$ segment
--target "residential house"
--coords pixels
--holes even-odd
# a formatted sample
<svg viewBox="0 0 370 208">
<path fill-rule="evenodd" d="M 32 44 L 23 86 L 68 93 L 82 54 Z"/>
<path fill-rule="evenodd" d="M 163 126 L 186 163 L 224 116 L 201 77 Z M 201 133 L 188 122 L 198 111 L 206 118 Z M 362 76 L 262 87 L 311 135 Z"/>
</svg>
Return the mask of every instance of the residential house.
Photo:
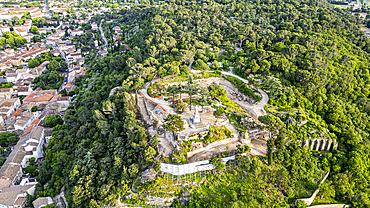
<svg viewBox="0 0 370 208">
<path fill-rule="evenodd" d="M 8 108 L 0 108 L 0 114 L 3 118 L 7 118 L 13 113 L 12 109 Z"/>
<path fill-rule="evenodd" d="M 52 131 L 53 133 L 52 129 L 48 130 L 50 129 L 46 129 L 44 130 L 45 144 L 49 143 L 49 139 L 53 138 L 52 137 Z"/>
<path fill-rule="evenodd" d="M 16 164 L 12 162 L 12 163 L 6 165 L 2 165 L 5 167 L 0 168 L 4 171 L 1 176 L 1 179 L 4 180 L 10 181 L 9 185 L 15 185 L 20 181 L 22 173 L 22 169 L 20 164 Z M 2 202 L 0 198 L 0 205 L 1 203 Z M 20 154 L 23 160 L 23 156 Z M 23 153 L 25 154 L 24 151 Z M 0 194 L 2 193 L 1 191 Z"/>
<path fill-rule="evenodd" d="M 71 100 L 69 96 L 63 96 L 63 97 L 59 94 L 53 98 L 50 102 L 52 102 L 56 101 L 57 103 L 61 105 L 62 110 L 66 110 L 70 104 L 71 102 Z"/>
<path fill-rule="evenodd" d="M 34 36 L 32 33 L 30 33 L 22 37 L 24 38 L 28 41 L 26 42 L 31 42 L 31 41 Z"/>
<path fill-rule="evenodd" d="M 17 76 L 17 77 L 22 78 L 24 74 L 28 73 L 29 72 L 29 68 L 28 67 L 26 68 L 16 70 Z"/>
<path fill-rule="evenodd" d="M 81 30 L 75 30 L 71 31 L 71 33 L 72 36 L 82 35 L 83 33 L 83 31 Z"/>
<path fill-rule="evenodd" d="M 7 53 L 11 53 L 13 56 L 14 51 L 15 52 L 13 48 L 9 48 L 5 49 L 6 54 Z"/>
<path fill-rule="evenodd" d="M 27 194 L 34 195 L 35 187 L 35 185 L 26 185 L 24 186 L 18 186 L 3 188 L 1 192 L 0 193 L 0 207 L 13 208 L 23 208 L 28 206 L 26 204 L 27 200 Z"/>
<path fill-rule="evenodd" d="M 29 32 L 32 26 L 31 24 L 25 24 L 21 26 L 21 28 L 27 31 L 28 32 Z"/>
<path fill-rule="evenodd" d="M 13 25 L 13 30 L 20 29 L 22 29 L 22 26 L 20 25 L 15 25 L 14 27 Z"/>
<path fill-rule="evenodd" d="M 25 131 L 31 124 L 34 119 L 34 116 L 33 115 L 25 116 L 25 115 L 23 116 L 19 118 L 18 117 L 14 125 L 15 130 L 20 130 Z"/>
<path fill-rule="evenodd" d="M 57 90 L 38 90 L 40 91 L 35 91 L 33 92 L 22 100 L 24 101 L 22 102 L 26 103 L 37 104 L 35 105 L 41 104 L 45 104 L 49 103 L 50 100 L 57 94 Z"/>
<path fill-rule="evenodd" d="M 38 31 L 41 35 L 42 33 L 46 34 L 47 33 L 46 29 L 40 28 L 38 28 Z"/>
<path fill-rule="evenodd" d="M 32 90 L 30 86 L 26 86 L 24 87 L 20 87 L 16 89 L 16 92 L 18 96 L 29 96 L 27 95 L 31 94 Z"/>
<path fill-rule="evenodd" d="M 55 56 L 56 56 L 60 55 L 58 50 L 57 49 L 54 49 L 50 52 Z"/>
<path fill-rule="evenodd" d="M 0 88 L 0 98 L 6 99 L 10 99 L 14 91 L 13 88 Z"/>
<path fill-rule="evenodd" d="M 16 83 L 16 81 L 20 78 L 18 77 L 19 75 L 15 73 L 14 74 L 10 74 L 6 76 L 6 80 L 7 82 Z"/>
<path fill-rule="evenodd" d="M 84 60 L 85 60 L 83 56 L 82 58 L 78 58 L 76 61 L 77 64 L 80 65 L 84 64 L 85 63 Z"/>
<path fill-rule="evenodd" d="M 27 35 L 27 31 L 23 29 L 15 29 L 15 31 L 18 35 L 23 37 L 23 36 Z"/>
<path fill-rule="evenodd" d="M 116 26 L 113 28 L 116 32 L 116 30 L 120 30 L 121 28 L 118 26 Z"/>
<path fill-rule="evenodd" d="M 100 52 L 101 56 L 105 56 L 109 53 L 108 52 L 106 49 Z"/>
<path fill-rule="evenodd" d="M 114 41 L 117 41 L 121 39 L 121 36 L 118 35 L 113 37 Z"/>
<path fill-rule="evenodd" d="M 66 22 L 62 24 L 62 28 L 65 29 L 65 28 L 69 28 L 70 24 L 69 26 L 69 22 Z"/>
<path fill-rule="evenodd" d="M 54 204 L 53 199 L 50 197 L 40 197 L 38 198 L 32 202 L 32 203 L 34 207 L 35 208 L 39 208 L 44 207 L 50 204 Z"/>
<path fill-rule="evenodd" d="M 73 91 L 75 89 L 75 85 L 73 83 L 69 83 L 63 86 L 65 87 L 62 89 L 64 89 L 68 92 Z"/>
<path fill-rule="evenodd" d="M 0 123 L 1 125 L 4 121 L 3 115 L 2 117 L 0 114 Z"/>
<path fill-rule="evenodd" d="M 37 162 L 37 160 L 44 157 L 44 153 L 43 149 L 45 140 L 44 137 L 44 127 L 38 126 L 37 126 L 33 132 L 31 136 L 22 146 L 25 150 L 26 154 L 21 162 L 22 168 L 24 168 L 28 166 L 28 162 L 30 158 L 35 158 Z"/>
<path fill-rule="evenodd" d="M 22 64 L 23 62 L 23 60 L 19 58 L 14 57 L 10 60 L 13 65 L 18 66 Z"/>
<path fill-rule="evenodd" d="M 98 24 L 94 22 L 94 23 L 91 24 L 92 28 L 92 30 L 98 30 Z"/>
<path fill-rule="evenodd" d="M 7 13 L 5 14 L 0 14 L 0 21 L 5 20 L 10 20 L 15 17 L 18 17 L 20 19 L 25 15 L 22 13 Z"/>
<path fill-rule="evenodd" d="M 8 32 L 10 32 L 10 27 L 8 26 L 1 26 L 0 29 L 1 33 Z"/>
<path fill-rule="evenodd" d="M 123 35 L 123 31 L 121 30 L 116 30 L 115 33 L 119 35 Z"/>
<path fill-rule="evenodd" d="M 19 98 L 13 98 L 9 99 L 6 99 L 1 101 L 0 104 L 0 108 L 9 108 L 13 110 L 13 112 L 18 108 L 20 107 L 21 103 Z"/>
</svg>

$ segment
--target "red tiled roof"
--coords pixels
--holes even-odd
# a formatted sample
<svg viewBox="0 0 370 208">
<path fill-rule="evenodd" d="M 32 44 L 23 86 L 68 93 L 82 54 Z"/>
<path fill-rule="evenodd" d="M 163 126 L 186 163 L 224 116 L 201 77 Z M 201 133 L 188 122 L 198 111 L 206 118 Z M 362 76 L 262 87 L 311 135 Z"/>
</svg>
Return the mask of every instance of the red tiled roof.
<svg viewBox="0 0 370 208">
<path fill-rule="evenodd" d="M 22 29 L 14 29 L 17 30 L 19 32 L 26 32 L 26 30 Z"/>
<path fill-rule="evenodd" d="M 39 119 L 35 119 L 32 123 L 32 124 L 37 126 L 41 120 Z"/>
<path fill-rule="evenodd" d="M 24 136 L 31 132 L 34 127 L 32 126 L 34 125 L 32 125 L 28 127 L 22 135 L 23 136 Z"/>
<path fill-rule="evenodd" d="M 48 101 L 54 96 L 50 94 L 46 94 L 42 96 L 36 96 L 36 94 L 32 93 L 31 94 L 27 96 L 27 97 L 23 99 L 23 101 L 30 102 L 35 102 Z"/>
<path fill-rule="evenodd" d="M 0 92 L 8 92 L 13 88 L 0 88 Z"/>
<path fill-rule="evenodd" d="M 18 108 L 12 115 L 11 117 L 15 117 L 22 116 L 22 113 L 24 110 L 20 108 Z"/>
<path fill-rule="evenodd" d="M 1 106 L 0 104 L 0 107 L 9 107 L 13 106 L 13 103 L 8 102 L 4 102 Z"/>
</svg>

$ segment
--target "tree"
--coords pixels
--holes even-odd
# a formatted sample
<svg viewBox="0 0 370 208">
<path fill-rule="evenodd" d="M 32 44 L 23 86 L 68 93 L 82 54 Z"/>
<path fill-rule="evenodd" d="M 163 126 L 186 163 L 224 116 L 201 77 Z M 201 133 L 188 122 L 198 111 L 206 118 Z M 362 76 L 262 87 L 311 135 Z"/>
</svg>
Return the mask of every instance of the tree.
<svg viewBox="0 0 370 208">
<path fill-rule="evenodd" d="M 164 119 L 165 121 L 165 125 L 164 123 L 163 128 L 169 131 L 176 132 L 183 131 L 184 129 L 184 122 L 181 117 L 181 116 L 174 114 L 170 114 Z"/>
<path fill-rule="evenodd" d="M 60 69 L 60 65 L 59 62 L 58 62 L 54 59 L 49 63 L 47 65 L 48 70 L 53 71 L 58 71 L 56 70 Z"/>
<path fill-rule="evenodd" d="M 267 155 L 268 153 L 268 161 L 269 165 L 271 165 L 273 161 L 273 154 L 274 146 L 274 142 L 272 138 L 270 138 L 267 142 L 268 151 Z"/>
<path fill-rule="evenodd" d="M 177 112 L 177 113 L 181 113 L 185 111 L 186 109 L 186 107 L 182 99 L 180 98 L 176 103 L 175 108 L 176 106 Z"/>
<path fill-rule="evenodd" d="M 61 71 L 64 71 L 68 69 L 68 65 L 63 59 L 60 63 L 60 67 Z"/>
<path fill-rule="evenodd" d="M 14 42 L 17 47 L 19 47 L 23 46 L 23 44 L 27 42 L 26 39 L 22 38 L 24 37 L 18 36 L 14 38 Z"/>
<path fill-rule="evenodd" d="M 0 83 L 0 88 L 11 88 L 15 85 L 14 84 L 10 82 L 6 82 L 4 81 Z"/>
<path fill-rule="evenodd" d="M 36 26 L 32 26 L 30 30 L 30 32 L 35 33 L 33 34 L 38 34 L 38 27 Z"/>
<path fill-rule="evenodd" d="M 37 160 L 33 157 L 29 158 L 28 162 L 29 160 L 29 165 L 33 166 L 34 164 L 35 166 L 35 160 Z"/>
<path fill-rule="evenodd" d="M 212 85 L 208 88 L 210 88 L 209 92 L 211 97 L 214 98 L 226 95 L 226 90 L 222 87 L 218 85 Z"/>
<path fill-rule="evenodd" d="M 34 106 L 31 108 L 31 112 L 36 112 L 37 110 L 37 106 Z"/>
<path fill-rule="evenodd" d="M 178 66 L 171 66 L 169 70 L 168 71 L 169 74 L 172 75 L 176 75 L 180 74 L 180 71 Z"/>
<path fill-rule="evenodd" d="M 55 114 L 53 115 L 48 115 L 45 119 L 45 126 L 48 127 L 53 127 L 57 125 L 62 125 L 63 123 L 63 119 L 59 116 L 61 115 Z"/>
<path fill-rule="evenodd" d="M 210 161 L 211 164 L 215 166 L 215 169 L 221 171 L 219 170 L 224 170 L 225 168 L 225 164 L 223 164 L 221 158 L 212 157 Z"/>
<path fill-rule="evenodd" d="M 214 111 L 213 115 L 217 118 L 221 118 L 223 115 L 223 111 L 219 108 L 217 108 L 216 111 Z"/>
<path fill-rule="evenodd" d="M 217 60 L 214 60 L 212 64 L 212 69 L 217 70 L 219 68 L 219 64 Z"/>
<path fill-rule="evenodd" d="M 39 66 L 40 64 L 40 62 L 36 59 L 31 59 L 30 61 L 29 59 L 28 66 L 29 68 L 33 68 Z"/>
<path fill-rule="evenodd" d="M 284 127 L 284 123 L 282 122 L 280 118 L 272 115 L 267 115 L 263 116 L 259 116 L 258 119 L 261 122 L 269 126 L 266 128 L 268 128 L 272 130 L 278 130 Z"/>
<path fill-rule="evenodd" d="M 4 133 L 0 133 L 0 145 L 3 146 L 7 146 L 14 143 L 18 141 L 18 137 L 15 133 L 5 132 Z"/>
<path fill-rule="evenodd" d="M 178 87 L 175 85 L 171 85 L 173 86 L 168 87 L 166 93 L 167 94 L 171 96 L 172 96 L 172 103 L 174 107 L 175 101 L 175 95 L 176 95 L 178 91 Z"/>
<path fill-rule="evenodd" d="M 155 149 L 153 147 L 149 146 L 144 152 L 144 158 L 146 162 L 147 165 L 149 165 L 153 163 L 154 161 L 154 159 L 157 153 Z"/>
<path fill-rule="evenodd" d="M 199 88 L 199 84 L 195 84 L 193 81 L 192 75 L 189 75 L 188 78 L 188 83 L 186 87 L 186 93 L 189 95 L 190 99 L 190 110 L 191 112 L 192 101 L 192 97 L 197 94 L 198 94 Z"/>
<path fill-rule="evenodd" d="M 27 196 L 26 194 L 27 204 L 28 207 L 33 207 L 32 201 L 33 202 L 36 198 L 36 196 L 31 195 L 27 192 L 26 191 Z"/>
<path fill-rule="evenodd" d="M 149 50 L 149 55 L 153 58 L 155 58 L 158 54 L 159 53 L 155 46 L 151 46 Z"/>
<path fill-rule="evenodd" d="M 198 59 L 194 62 L 196 63 L 193 65 L 196 70 L 202 70 L 206 71 L 211 69 L 210 68 L 208 64 L 204 63 L 204 61 L 200 59 Z"/>
<path fill-rule="evenodd" d="M 306 208 L 307 207 L 306 203 L 302 200 L 298 200 L 296 203 L 296 207 L 299 208 Z"/>
</svg>

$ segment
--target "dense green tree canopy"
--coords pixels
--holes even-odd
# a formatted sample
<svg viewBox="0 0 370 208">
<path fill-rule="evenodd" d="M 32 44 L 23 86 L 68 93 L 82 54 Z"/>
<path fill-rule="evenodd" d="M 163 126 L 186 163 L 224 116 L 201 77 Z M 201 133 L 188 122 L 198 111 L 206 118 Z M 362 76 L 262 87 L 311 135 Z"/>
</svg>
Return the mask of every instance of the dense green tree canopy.
<svg viewBox="0 0 370 208">
<path fill-rule="evenodd" d="M 61 125 L 63 124 L 63 120 L 60 115 L 56 114 L 54 115 L 48 115 L 45 119 L 45 126 L 48 127 L 53 127 L 57 125 Z"/>
<path fill-rule="evenodd" d="M 142 88 L 145 81 L 171 74 L 187 74 L 190 66 L 202 70 L 209 70 L 209 62 L 213 65 L 220 63 L 233 65 L 234 72 L 245 78 L 251 74 L 261 74 L 265 79 L 261 85 L 270 95 L 269 105 L 279 108 L 300 108 L 309 113 L 309 117 L 319 122 L 314 126 L 324 127 L 334 134 L 339 145 L 337 150 L 332 150 L 319 156 L 299 145 L 298 132 L 280 119 L 272 116 L 261 117 L 260 121 L 273 130 L 280 130 L 275 140 L 276 150 L 272 151 L 272 140 L 269 141 L 269 166 L 260 164 L 259 160 L 248 161 L 244 169 L 226 173 L 222 177 L 233 178 L 236 190 L 230 191 L 228 180 L 220 178 L 212 179 L 220 186 L 214 187 L 206 183 L 193 192 L 188 207 L 208 207 L 244 206 L 255 207 L 293 204 L 296 198 L 306 196 L 306 191 L 320 188 L 313 180 L 326 171 L 331 170 L 327 183 L 321 190 L 326 201 L 351 204 L 357 207 L 369 207 L 370 161 L 370 145 L 369 141 L 370 85 L 369 63 L 370 41 L 360 29 L 361 20 L 347 11 L 335 8 L 324 1 L 312 0 L 271 1 L 267 0 L 256 1 L 252 0 L 180 1 L 165 1 L 161 6 L 144 3 L 128 9 L 96 16 L 91 20 L 99 22 L 102 18 L 113 21 L 103 26 L 112 34 L 112 26 L 119 25 L 124 32 L 123 42 L 130 45 L 131 51 L 123 54 L 116 48 L 108 56 L 94 61 L 84 78 L 78 81 L 82 89 L 76 98 L 73 108 L 68 109 L 64 115 L 65 125 L 55 130 L 46 153 L 46 157 L 40 169 L 38 190 L 41 196 L 56 195 L 62 186 L 66 186 L 66 196 L 71 207 L 93 206 L 104 203 L 107 198 L 127 191 L 140 172 L 152 161 L 156 153 L 150 149 L 145 127 L 136 117 L 135 103 L 130 93 Z M 93 32 L 75 39 L 86 45 L 90 45 Z M 191 94 L 199 92 L 199 87 L 192 83 L 190 79 L 185 90 Z M 226 92 L 217 86 L 212 86 L 209 94 L 213 97 Z M 103 111 L 103 104 L 108 101 L 115 104 L 110 114 Z M 123 87 L 110 97 L 110 90 L 118 85 Z"/>
<path fill-rule="evenodd" d="M 5 133 L 0 133 L 0 145 L 3 146 L 9 146 L 7 145 L 13 144 L 18 141 L 18 137 L 15 133 L 3 132 Z"/>
</svg>

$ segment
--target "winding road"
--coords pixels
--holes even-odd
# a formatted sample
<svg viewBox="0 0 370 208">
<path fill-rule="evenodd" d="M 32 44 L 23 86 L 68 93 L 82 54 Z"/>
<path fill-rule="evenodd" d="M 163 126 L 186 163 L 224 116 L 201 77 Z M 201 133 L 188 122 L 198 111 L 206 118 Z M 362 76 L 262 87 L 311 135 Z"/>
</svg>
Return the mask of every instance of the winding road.
<svg viewBox="0 0 370 208">
<path fill-rule="evenodd" d="M 54 14 L 50 11 L 49 7 L 48 2 L 49 1 L 45 0 L 45 4 L 47 13 L 51 16 Z"/>
<path fill-rule="evenodd" d="M 101 36 L 105 42 L 104 46 L 107 47 L 108 43 L 107 39 L 105 38 L 104 33 L 102 29 L 102 21 L 103 23 L 104 19 L 102 19 L 99 26 L 99 29 L 101 33 Z"/>
</svg>

